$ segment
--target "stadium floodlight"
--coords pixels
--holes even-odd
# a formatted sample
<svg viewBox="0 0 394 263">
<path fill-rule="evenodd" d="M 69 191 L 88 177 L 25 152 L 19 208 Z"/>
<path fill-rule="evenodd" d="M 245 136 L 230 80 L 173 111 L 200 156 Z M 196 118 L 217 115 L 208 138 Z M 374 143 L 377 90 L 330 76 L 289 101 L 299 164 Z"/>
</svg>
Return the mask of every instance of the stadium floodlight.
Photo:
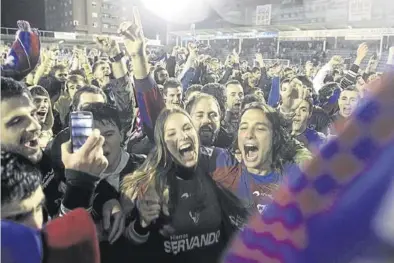
<svg viewBox="0 0 394 263">
<path fill-rule="evenodd" d="M 207 18 L 209 14 L 209 10 L 208 5 L 205 4 L 205 1 L 185 0 L 143 0 L 142 2 L 146 8 L 156 15 L 167 21 L 176 23 L 181 24 L 189 24 L 201 21 Z"/>
</svg>

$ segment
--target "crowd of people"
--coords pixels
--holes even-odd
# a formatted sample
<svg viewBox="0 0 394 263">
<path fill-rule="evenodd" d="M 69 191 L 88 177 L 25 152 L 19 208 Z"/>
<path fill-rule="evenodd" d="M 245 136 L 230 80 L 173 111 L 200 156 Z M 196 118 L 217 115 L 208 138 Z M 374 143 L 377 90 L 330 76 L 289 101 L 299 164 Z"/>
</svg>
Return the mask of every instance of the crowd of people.
<svg viewBox="0 0 394 263">
<path fill-rule="evenodd" d="M 285 180 L 301 173 L 300 168 L 310 163 L 313 158 L 327 143 L 345 132 L 357 109 L 366 104 L 375 84 L 383 82 L 384 75 L 371 65 L 364 69 L 359 67 L 368 57 L 368 45 L 360 42 L 355 60 L 349 69 L 343 68 L 344 58 L 335 55 L 325 64 L 317 65 L 309 61 L 302 67 L 295 65 L 285 67 L 278 63 L 266 64 L 262 53 L 256 53 L 254 65 L 242 59 L 242 52 L 234 50 L 224 61 L 205 53 L 197 42 L 189 42 L 186 49 L 174 47 L 171 53 L 156 61 L 148 54 L 138 11 L 133 8 L 134 20 L 120 24 L 118 33 L 124 38 L 124 46 L 109 36 L 97 36 L 97 47 L 88 52 L 83 46 L 75 46 L 67 60 L 61 58 L 61 52 L 56 46 L 41 48 L 38 34 L 25 22 L 18 22 L 20 30 L 4 61 L 1 80 L 1 193 L 2 240 L 10 247 L 43 233 L 70 231 L 74 236 L 61 237 L 69 242 L 53 244 L 53 238 L 43 238 L 50 249 L 42 251 L 10 249 L 5 262 L 33 262 L 26 253 L 21 259 L 21 251 L 35 255 L 45 262 L 196 262 L 294 262 L 318 262 L 288 258 L 291 249 L 280 245 L 273 247 L 258 261 L 252 247 L 266 244 L 246 236 L 249 230 L 244 227 L 251 214 L 265 215 L 273 207 L 273 197 Z M 72 151 L 70 113 L 82 111 L 92 113 L 94 129 L 80 149 Z M 77 249 L 60 253 L 57 246 L 73 247 L 72 240 L 83 243 L 97 233 L 99 248 L 93 244 L 85 245 L 86 257 Z M 224 260 L 223 254 L 229 246 L 233 236 L 240 231 L 239 239 L 245 242 L 242 248 L 230 250 Z M 86 226 L 81 238 L 75 238 L 78 234 L 72 227 Z M 394 66 L 394 46 L 387 60 L 388 67 Z M 279 261 L 263 260 L 280 253 Z M 293 216 L 287 219 L 289 224 L 299 219 Z M 58 251 L 50 256 L 41 255 L 53 250 Z M 333 182 L 323 180 L 324 188 Z M 3 238 L 4 233 L 11 240 L 7 243 Z M 277 235 L 289 233 L 284 230 Z"/>
</svg>

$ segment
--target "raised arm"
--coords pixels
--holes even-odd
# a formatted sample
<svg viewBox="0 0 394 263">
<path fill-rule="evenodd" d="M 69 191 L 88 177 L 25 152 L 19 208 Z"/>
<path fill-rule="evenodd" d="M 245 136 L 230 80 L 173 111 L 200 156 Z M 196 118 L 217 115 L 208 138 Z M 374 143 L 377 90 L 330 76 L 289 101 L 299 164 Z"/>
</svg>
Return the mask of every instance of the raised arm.
<svg viewBox="0 0 394 263">
<path fill-rule="evenodd" d="M 389 73 L 394 72 L 394 46 L 391 46 L 389 50 L 389 54 L 386 67 L 386 72 Z"/>
<path fill-rule="evenodd" d="M 340 84 L 343 89 L 351 85 L 354 85 L 356 82 L 357 75 L 361 64 L 368 52 L 368 47 L 366 43 L 362 43 L 358 48 L 357 53 L 357 55 L 356 59 L 345 76 L 341 81 Z"/>
<path fill-rule="evenodd" d="M 134 9 L 134 14 L 133 21 L 129 22 L 124 22 L 120 25 L 119 32 L 124 36 L 126 49 L 132 59 L 134 72 L 136 96 L 142 123 L 145 131 L 151 141 L 153 141 L 153 137 L 154 125 L 157 118 L 161 111 L 165 106 L 163 99 L 157 86 L 149 71 L 148 61 L 146 51 L 146 42 L 143 34 L 141 22 L 138 11 Z"/>
</svg>

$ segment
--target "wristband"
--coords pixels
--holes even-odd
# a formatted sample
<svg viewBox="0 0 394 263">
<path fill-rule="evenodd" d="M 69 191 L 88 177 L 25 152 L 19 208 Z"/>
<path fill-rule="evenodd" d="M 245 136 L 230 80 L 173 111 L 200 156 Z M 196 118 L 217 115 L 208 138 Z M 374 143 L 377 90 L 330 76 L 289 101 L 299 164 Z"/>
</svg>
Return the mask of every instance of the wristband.
<svg viewBox="0 0 394 263">
<path fill-rule="evenodd" d="M 124 54 L 125 53 L 121 52 L 114 57 L 109 58 L 110 62 L 112 62 L 112 63 L 120 61 L 124 56 Z"/>
</svg>

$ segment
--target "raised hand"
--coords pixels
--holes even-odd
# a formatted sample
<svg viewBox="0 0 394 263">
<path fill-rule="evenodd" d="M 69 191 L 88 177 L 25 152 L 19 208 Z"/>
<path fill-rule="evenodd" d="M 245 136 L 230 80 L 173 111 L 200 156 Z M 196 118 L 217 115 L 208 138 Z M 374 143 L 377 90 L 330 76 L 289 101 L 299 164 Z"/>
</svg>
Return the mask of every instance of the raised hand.
<svg viewBox="0 0 394 263">
<path fill-rule="evenodd" d="M 106 169 L 108 165 L 108 161 L 103 154 L 103 145 L 105 140 L 103 136 L 101 136 L 99 130 L 95 129 L 80 149 L 73 153 L 71 141 L 62 144 L 61 149 L 61 155 L 62 161 L 66 169 L 74 170 L 86 173 L 96 176 L 100 176 L 105 169 Z"/>
<path fill-rule="evenodd" d="M 233 56 L 230 54 L 229 54 L 226 59 L 225 64 L 226 66 L 232 68 L 234 63 L 233 60 Z"/>
<path fill-rule="evenodd" d="M 111 244 L 117 240 L 122 234 L 124 230 L 125 226 L 125 217 L 121 206 L 118 200 L 114 199 L 112 199 L 103 204 L 103 210 L 102 212 L 103 216 L 103 229 L 109 233 L 108 238 L 108 240 Z M 111 218 L 113 222 L 111 223 Z"/>
<path fill-rule="evenodd" d="M 290 83 L 290 84 L 287 89 L 281 91 L 281 95 L 282 101 L 281 110 L 287 113 L 290 113 L 295 111 L 299 106 L 302 102 L 302 100 L 304 100 L 310 96 L 310 95 L 309 91 L 305 88 L 301 81 L 296 78 L 294 78 Z"/>
<path fill-rule="evenodd" d="M 259 63 L 260 67 L 263 67 L 264 66 L 263 55 L 260 53 L 256 53 L 255 58 L 258 63 Z"/>
<path fill-rule="evenodd" d="M 159 218 L 161 209 L 161 205 L 160 198 L 155 189 L 154 186 L 150 186 L 147 190 L 142 197 L 137 200 L 137 208 L 139 213 L 141 226 L 145 228 L 149 226 L 154 221 Z"/>
<path fill-rule="evenodd" d="M 357 57 L 361 57 L 359 58 L 364 59 L 366 56 L 368 52 L 368 47 L 367 43 L 363 43 L 359 45 L 357 52 Z"/>
<path fill-rule="evenodd" d="M 232 55 L 233 61 L 233 63 L 239 63 L 240 61 L 239 52 L 238 54 L 234 48 L 232 53 L 233 57 Z"/>
<path fill-rule="evenodd" d="M 98 50 L 93 48 L 94 49 L 91 49 L 88 55 L 88 57 L 90 57 L 94 58 L 95 56 L 99 56 L 99 51 Z"/>
<path fill-rule="evenodd" d="M 339 66 L 339 65 L 343 64 L 343 58 L 341 57 L 342 56 L 337 55 L 333 56 L 329 62 L 331 65 L 335 67 L 335 66 Z"/>
<path fill-rule="evenodd" d="M 144 37 L 141 20 L 138 9 L 135 7 L 133 7 L 133 17 L 132 21 L 122 22 L 117 32 L 122 35 L 125 39 L 125 43 L 126 49 L 130 56 L 141 56 L 145 55 L 146 49 L 146 41 Z"/>
<path fill-rule="evenodd" d="M 176 57 L 180 49 L 180 47 L 178 46 L 174 46 L 172 50 L 171 56 L 172 56 Z"/>
<path fill-rule="evenodd" d="M 194 44 L 196 43 L 190 42 L 188 44 L 188 48 L 187 46 L 189 54 L 195 56 L 196 58 L 197 54 L 197 51 L 198 49 L 196 45 Z"/>
<path fill-rule="evenodd" d="M 101 51 L 107 54 L 111 57 L 114 57 L 120 53 L 120 49 L 118 43 L 112 38 L 108 36 L 97 36 L 95 39 L 95 41 Z"/>
</svg>

